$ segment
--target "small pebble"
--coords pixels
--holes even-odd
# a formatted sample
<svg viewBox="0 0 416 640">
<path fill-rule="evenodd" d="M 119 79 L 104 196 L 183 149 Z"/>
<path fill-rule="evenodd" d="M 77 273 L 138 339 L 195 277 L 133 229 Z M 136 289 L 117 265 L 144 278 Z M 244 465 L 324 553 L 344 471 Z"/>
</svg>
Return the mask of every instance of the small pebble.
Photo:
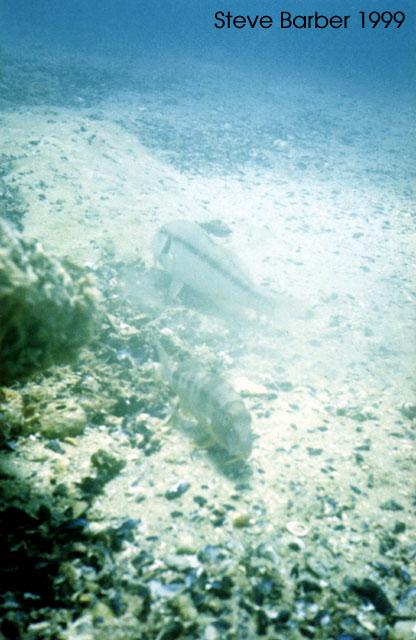
<svg viewBox="0 0 416 640">
<path fill-rule="evenodd" d="M 309 532 L 309 528 L 305 525 L 297 521 L 291 521 L 287 523 L 286 528 L 291 534 L 297 537 L 302 537 L 306 536 Z"/>
<path fill-rule="evenodd" d="M 242 513 L 237 513 L 234 517 L 232 521 L 233 526 L 237 528 L 243 528 L 251 525 L 251 519 L 250 514 L 249 514 L 245 512 L 240 512 Z"/>
<path fill-rule="evenodd" d="M 181 481 L 169 489 L 165 492 L 165 496 L 168 500 L 172 500 L 177 498 L 184 494 L 189 488 L 190 487 L 190 483 L 186 481 Z"/>
<path fill-rule="evenodd" d="M 393 499 L 386 501 L 379 505 L 382 510 L 395 511 L 400 511 L 404 510 L 404 507 Z"/>
<path fill-rule="evenodd" d="M 406 403 L 401 406 L 399 410 L 402 415 L 410 420 L 412 420 L 416 418 L 416 405 L 408 403 Z"/>
<path fill-rule="evenodd" d="M 195 555 L 197 551 L 196 547 L 190 543 L 182 542 L 176 549 L 176 553 L 179 555 Z"/>
<path fill-rule="evenodd" d="M 393 631 L 391 636 L 391 640 L 416 640 L 416 620 L 397 621 L 395 625 L 394 624 Z"/>
</svg>

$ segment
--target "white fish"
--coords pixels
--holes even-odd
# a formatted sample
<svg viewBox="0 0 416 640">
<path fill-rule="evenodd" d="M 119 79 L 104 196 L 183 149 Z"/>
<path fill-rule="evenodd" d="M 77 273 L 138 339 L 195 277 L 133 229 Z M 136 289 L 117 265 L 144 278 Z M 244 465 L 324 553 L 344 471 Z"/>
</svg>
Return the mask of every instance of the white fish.
<svg viewBox="0 0 416 640">
<path fill-rule="evenodd" d="M 185 220 L 179 220 L 163 226 L 155 235 L 152 246 L 154 259 L 171 277 L 170 295 L 175 298 L 185 285 L 212 301 L 220 308 L 228 308 L 239 307 L 261 310 L 274 305 L 274 301 L 269 295 L 253 282 L 249 275 L 238 262 L 231 252 L 213 242 L 207 233 L 197 223 Z"/>
</svg>

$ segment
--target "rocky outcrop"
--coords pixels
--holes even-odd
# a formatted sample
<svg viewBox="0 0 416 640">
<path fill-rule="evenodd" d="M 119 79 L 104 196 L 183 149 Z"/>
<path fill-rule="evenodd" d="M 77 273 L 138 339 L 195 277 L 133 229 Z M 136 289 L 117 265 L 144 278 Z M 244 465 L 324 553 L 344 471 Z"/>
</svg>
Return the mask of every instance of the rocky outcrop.
<svg viewBox="0 0 416 640">
<path fill-rule="evenodd" d="M 45 253 L 40 243 L 25 239 L 5 223 L 0 220 L 0 384 L 8 384 L 19 378 L 55 363 L 68 361 L 82 344 L 86 342 L 91 334 L 96 310 L 97 294 L 92 278 L 75 265 L 61 262 Z"/>
</svg>

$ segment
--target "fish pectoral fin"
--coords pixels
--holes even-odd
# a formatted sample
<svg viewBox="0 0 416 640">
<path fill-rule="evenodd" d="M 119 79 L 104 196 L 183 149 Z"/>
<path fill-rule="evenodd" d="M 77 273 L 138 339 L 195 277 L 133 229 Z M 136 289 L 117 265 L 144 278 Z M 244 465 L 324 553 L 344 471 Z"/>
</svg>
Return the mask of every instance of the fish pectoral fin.
<svg viewBox="0 0 416 640">
<path fill-rule="evenodd" d="M 209 429 L 209 425 L 203 425 L 203 427 L 195 436 L 195 442 L 198 448 L 205 449 L 209 449 L 216 445 L 217 443 L 216 439 L 213 436 Z"/>
<path fill-rule="evenodd" d="M 201 428 L 201 424 L 197 423 L 194 427 L 192 435 L 192 441 L 193 439 L 191 456 L 192 460 L 196 454 L 199 452 L 211 449 L 216 443 L 212 435 L 209 431 L 205 426 Z"/>
<path fill-rule="evenodd" d="M 209 435 L 207 435 L 207 436 L 200 440 L 198 440 L 197 447 L 203 449 L 209 449 L 213 447 L 216 443 L 214 439 Z"/>
<path fill-rule="evenodd" d="M 182 290 L 184 285 L 184 283 L 179 280 L 175 279 L 172 279 L 172 281 L 170 285 L 168 294 L 170 299 L 174 299 L 178 297 L 178 296 Z"/>
<path fill-rule="evenodd" d="M 241 457 L 234 455 L 228 455 L 226 460 L 224 461 L 223 465 L 224 467 L 229 466 L 235 465 L 238 463 L 240 463 L 245 462 L 245 461 L 241 459 Z"/>
</svg>

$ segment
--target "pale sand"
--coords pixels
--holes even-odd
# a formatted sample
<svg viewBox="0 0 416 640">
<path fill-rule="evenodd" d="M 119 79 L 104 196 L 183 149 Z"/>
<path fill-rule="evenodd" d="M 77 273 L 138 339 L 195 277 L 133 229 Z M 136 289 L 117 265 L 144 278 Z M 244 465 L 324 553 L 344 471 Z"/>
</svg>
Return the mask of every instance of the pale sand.
<svg viewBox="0 0 416 640">
<path fill-rule="evenodd" d="M 269 359 L 249 352 L 257 337 L 249 332 L 247 353 L 230 368 L 230 379 L 246 376 L 257 386 L 277 379 L 293 381 L 296 389 L 264 404 L 271 412 L 271 418 L 256 416 L 253 398 L 247 402 L 253 410 L 254 430 L 258 437 L 251 462 L 254 472 L 252 487 L 242 498 L 242 506 L 256 519 L 259 509 L 267 508 L 267 526 L 253 527 L 240 535 L 250 538 L 279 531 L 285 545 L 291 538 L 284 525 L 292 519 L 307 523 L 310 531 L 326 538 L 330 554 L 360 570 L 364 560 L 378 557 L 378 528 L 391 528 L 398 517 L 408 526 L 401 538 L 403 544 L 410 542 L 415 522 L 409 512 L 379 511 L 380 503 L 393 497 L 408 506 L 411 498 L 410 480 L 411 440 L 389 436 L 396 430 L 401 402 L 412 401 L 411 375 L 413 370 L 412 317 L 408 307 L 411 296 L 411 201 L 403 193 L 406 187 L 393 179 L 373 178 L 352 161 L 344 172 L 342 163 L 333 170 L 325 167 L 300 179 L 297 172 L 253 168 L 229 175 L 188 175 L 144 148 L 137 137 L 115 122 L 138 107 L 133 96 L 122 95 L 100 106 L 98 121 L 94 109 L 30 108 L 2 114 L 0 152 L 16 157 L 15 168 L 9 179 L 19 186 L 30 208 L 25 220 L 25 234 L 40 239 L 48 250 L 83 263 L 99 263 L 104 254 L 126 262 L 142 258 L 150 265 L 150 238 L 161 224 L 179 218 L 203 221 L 221 217 L 234 232 L 223 242 L 242 258 L 257 281 L 267 280 L 274 289 L 289 292 L 318 309 L 313 321 L 294 328 L 290 344 L 268 332 L 260 339 L 273 356 Z M 128 470 L 113 481 L 97 508 L 108 514 L 143 518 L 142 535 L 156 534 L 166 526 L 165 489 L 185 474 L 196 487 L 202 483 L 209 485 L 210 502 L 224 503 L 233 491 L 233 483 L 219 475 L 204 453 L 192 458 L 192 444 L 179 432 L 171 432 L 161 452 L 140 463 L 141 486 L 148 499 L 138 504 L 129 485 L 137 475 L 136 453 L 111 435 L 111 447 L 129 460 Z M 69 466 L 78 473 L 80 460 L 87 468 L 91 450 L 105 443 L 106 434 L 89 432 Z M 190 522 L 181 523 L 181 530 L 168 531 L 162 545 L 169 549 L 173 540 L 186 534 L 203 541 L 207 530 Z M 305 154 L 307 130 L 299 138 L 280 143 L 288 155 L 285 167 Z M 356 422 L 348 416 L 335 416 L 335 408 L 354 407 L 376 413 L 376 421 Z M 354 452 L 368 436 L 373 443 L 362 466 L 355 464 Z M 330 498 L 347 507 L 341 519 L 345 529 L 340 532 L 332 528 L 341 521 L 331 508 Z M 233 529 L 229 525 L 210 531 L 210 542 L 225 540 Z M 384 345 L 396 351 L 390 362 L 383 359 L 376 351 Z M 323 448 L 323 457 L 307 455 L 307 448 Z M 186 495 L 181 504 L 186 514 L 193 506 Z M 375 476 L 369 497 L 366 486 L 369 472 Z M 359 486 L 363 494 L 357 498 L 350 485 Z M 369 149 L 370 166 L 378 151 Z M 332 294 L 338 296 L 327 303 L 322 301 Z M 363 539 L 363 523 L 370 527 Z M 331 179 L 325 179 L 325 170 L 332 171 Z M 276 373 L 280 364 L 285 372 Z M 373 334 L 365 335 L 366 326 Z"/>
</svg>

